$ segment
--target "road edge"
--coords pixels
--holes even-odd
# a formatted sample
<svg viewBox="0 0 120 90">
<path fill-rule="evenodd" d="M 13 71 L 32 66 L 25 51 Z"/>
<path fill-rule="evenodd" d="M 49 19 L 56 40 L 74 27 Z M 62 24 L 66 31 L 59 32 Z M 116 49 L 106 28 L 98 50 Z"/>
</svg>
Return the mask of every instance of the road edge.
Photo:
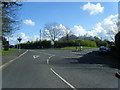
<svg viewBox="0 0 120 90">
<path fill-rule="evenodd" d="M 11 60 L 10 60 L 4 64 L 0 66 L 0 70 L 5 67 L 9 65 L 11 63 L 19 58 L 28 52 L 28 50 L 27 50 L 21 54 L 17 57 Z"/>
</svg>

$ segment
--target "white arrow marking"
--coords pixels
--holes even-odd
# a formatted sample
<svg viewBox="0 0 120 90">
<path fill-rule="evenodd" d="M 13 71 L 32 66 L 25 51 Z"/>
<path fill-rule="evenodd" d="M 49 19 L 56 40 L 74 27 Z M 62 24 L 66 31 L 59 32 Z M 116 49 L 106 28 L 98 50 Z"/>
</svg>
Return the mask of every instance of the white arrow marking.
<svg viewBox="0 0 120 90">
<path fill-rule="evenodd" d="M 34 60 L 35 59 L 39 57 L 39 55 L 33 55 Z"/>
</svg>

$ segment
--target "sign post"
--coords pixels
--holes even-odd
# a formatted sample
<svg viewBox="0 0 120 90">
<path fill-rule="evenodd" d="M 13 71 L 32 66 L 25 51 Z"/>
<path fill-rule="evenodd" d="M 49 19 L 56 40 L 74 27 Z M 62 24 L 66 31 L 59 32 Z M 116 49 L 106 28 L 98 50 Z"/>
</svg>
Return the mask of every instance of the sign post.
<svg viewBox="0 0 120 90">
<path fill-rule="evenodd" d="M 82 46 L 80 45 L 81 41 L 79 40 L 78 41 L 80 49 L 80 52 L 82 50 Z"/>
<path fill-rule="evenodd" d="M 22 39 L 23 38 L 19 37 L 17 39 L 19 43 L 19 49 L 18 47 L 20 53 L 20 43 Z"/>
<path fill-rule="evenodd" d="M 51 41 L 51 45 L 54 49 L 54 41 Z"/>
</svg>

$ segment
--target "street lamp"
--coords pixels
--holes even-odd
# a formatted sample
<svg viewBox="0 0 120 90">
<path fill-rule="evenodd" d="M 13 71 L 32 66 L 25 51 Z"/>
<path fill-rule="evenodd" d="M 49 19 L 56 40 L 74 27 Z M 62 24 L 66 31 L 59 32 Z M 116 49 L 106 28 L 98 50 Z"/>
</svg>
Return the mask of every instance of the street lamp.
<svg viewBox="0 0 120 90">
<path fill-rule="evenodd" d="M 20 51 L 20 43 L 22 39 L 23 38 L 19 37 L 17 39 L 19 42 L 19 53 Z"/>
</svg>

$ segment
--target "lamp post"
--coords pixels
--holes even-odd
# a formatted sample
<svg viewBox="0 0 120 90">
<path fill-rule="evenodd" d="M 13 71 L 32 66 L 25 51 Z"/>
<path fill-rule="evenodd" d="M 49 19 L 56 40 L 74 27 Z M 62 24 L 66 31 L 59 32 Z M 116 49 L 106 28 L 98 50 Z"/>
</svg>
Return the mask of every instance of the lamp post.
<svg viewBox="0 0 120 90">
<path fill-rule="evenodd" d="M 23 38 L 19 37 L 17 39 L 19 42 L 19 49 L 18 47 L 20 53 L 20 43 L 22 39 Z"/>
</svg>

